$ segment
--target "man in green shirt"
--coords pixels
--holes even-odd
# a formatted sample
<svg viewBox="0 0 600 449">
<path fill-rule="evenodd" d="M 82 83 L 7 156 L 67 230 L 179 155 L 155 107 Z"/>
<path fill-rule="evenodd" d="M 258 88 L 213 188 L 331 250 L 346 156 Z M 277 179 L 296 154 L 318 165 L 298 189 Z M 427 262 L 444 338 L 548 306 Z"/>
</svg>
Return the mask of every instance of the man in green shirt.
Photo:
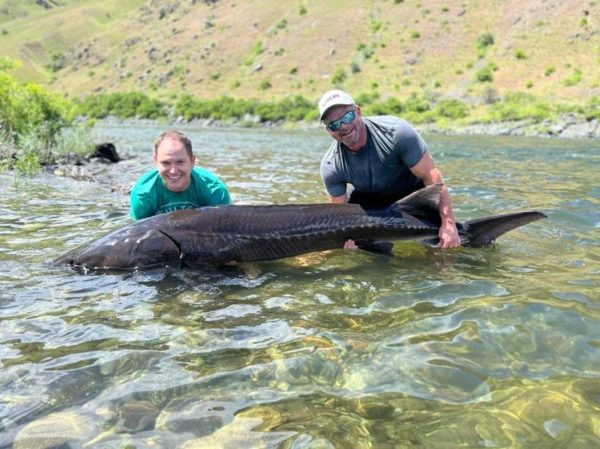
<svg viewBox="0 0 600 449">
<path fill-rule="evenodd" d="M 191 141 L 182 133 L 175 131 L 166 131 L 156 139 L 153 160 L 155 168 L 143 174 L 133 187 L 130 196 L 130 214 L 133 219 L 137 220 L 164 213 L 182 209 L 190 209 L 214 205 L 231 204 L 231 199 L 225 184 L 211 172 L 203 168 L 194 166 L 195 162 Z"/>
</svg>

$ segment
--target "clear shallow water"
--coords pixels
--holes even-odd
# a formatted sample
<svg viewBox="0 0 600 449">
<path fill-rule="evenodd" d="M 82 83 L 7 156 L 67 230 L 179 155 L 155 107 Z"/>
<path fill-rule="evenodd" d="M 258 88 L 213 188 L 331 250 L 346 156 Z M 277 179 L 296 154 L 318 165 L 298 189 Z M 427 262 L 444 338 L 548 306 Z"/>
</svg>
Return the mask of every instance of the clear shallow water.
<svg viewBox="0 0 600 449">
<path fill-rule="evenodd" d="M 107 184 L 82 182 L 46 175 L 15 181 L 13 174 L 1 173 L 0 228 L 0 447 L 50 447 L 68 443 L 70 447 L 293 448 L 446 448 L 450 447 L 587 448 L 600 447 L 600 184 L 600 145 L 593 141 L 427 136 L 431 150 L 451 187 L 456 215 L 460 220 L 509 210 L 540 209 L 550 217 L 506 235 L 494 249 L 464 249 L 442 252 L 410 243 L 396 244 L 394 258 L 340 251 L 205 272 L 159 270 L 125 275 L 85 276 L 46 264 L 55 256 L 128 223 L 128 197 L 112 192 Z M 225 179 L 236 202 L 261 203 L 322 202 L 324 197 L 318 174 L 319 159 L 329 140 L 319 131 L 188 129 L 201 163 Z M 152 141 L 163 128 L 149 126 L 97 128 L 97 140 L 112 140 L 129 159 L 111 167 L 110 179 L 127 185 L 149 167 Z"/>
</svg>

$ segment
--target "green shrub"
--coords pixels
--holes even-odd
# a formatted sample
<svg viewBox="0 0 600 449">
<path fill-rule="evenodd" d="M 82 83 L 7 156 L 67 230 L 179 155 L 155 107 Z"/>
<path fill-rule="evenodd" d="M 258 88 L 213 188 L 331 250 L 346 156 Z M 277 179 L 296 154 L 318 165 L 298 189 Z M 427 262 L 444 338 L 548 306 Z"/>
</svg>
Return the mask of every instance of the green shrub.
<svg viewBox="0 0 600 449">
<path fill-rule="evenodd" d="M 595 119 L 600 121 L 600 97 L 596 96 L 592 96 L 584 107 L 583 114 L 587 120 L 591 120 Z"/>
<path fill-rule="evenodd" d="M 187 95 L 180 97 L 174 109 L 175 116 L 182 116 L 188 120 L 196 118 L 211 118 L 219 120 L 240 119 L 247 114 L 259 117 L 261 122 L 270 121 L 289 120 L 293 121 L 315 119 L 316 105 L 301 96 L 288 97 L 276 102 L 264 102 L 231 99 L 231 97 L 223 97 L 213 100 L 203 100 Z"/>
<path fill-rule="evenodd" d="M 50 71 L 52 72 L 56 72 L 63 68 L 65 66 L 66 60 L 65 55 L 59 52 L 54 52 L 56 53 L 52 53 L 50 62 L 47 66 Z"/>
<path fill-rule="evenodd" d="M 56 95 L 51 94 L 40 86 L 32 83 L 26 84 L 20 83 L 13 79 L 6 71 L 15 67 L 16 63 L 6 58 L 0 58 L 0 168 L 13 168 L 21 173 L 32 174 L 38 171 L 41 165 L 49 164 L 55 162 L 56 158 L 57 145 L 61 138 L 61 133 L 72 123 L 74 115 L 73 105 Z"/>
<path fill-rule="evenodd" d="M 30 141 L 27 137 L 23 136 L 19 145 L 19 151 L 12 167 L 11 168 L 16 170 L 20 173 L 27 175 L 33 175 L 39 172 L 41 167 L 41 163 L 39 155 L 39 151 L 36 145 L 40 143 L 40 141 L 35 135 L 27 135 L 32 137 L 34 139 Z"/>
<path fill-rule="evenodd" d="M 356 103 L 356 104 L 362 107 L 365 107 L 376 102 L 379 99 L 380 95 L 376 92 L 362 92 L 353 97 Z"/>
<path fill-rule="evenodd" d="M 404 102 L 404 106 L 406 111 L 412 113 L 422 114 L 430 110 L 431 106 L 430 102 L 422 96 L 412 93 L 410 97 Z"/>
<path fill-rule="evenodd" d="M 477 81 L 482 82 L 489 82 L 493 81 L 493 76 L 491 68 L 487 66 L 480 70 L 476 73 L 476 77 Z"/>
<path fill-rule="evenodd" d="M 384 102 L 373 102 L 368 106 L 366 108 L 366 114 L 371 115 L 399 115 L 404 112 L 405 108 L 401 101 L 394 97 L 390 97 Z"/>
<path fill-rule="evenodd" d="M 374 55 L 375 51 L 372 47 L 367 47 L 361 51 L 365 59 L 369 59 Z"/>
<path fill-rule="evenodd" d="M 336 71 L 332 77 L 331 81 L 333 85 L 340 85 L 345 81 L 347 77 L 346 72 L 342 69 L 340 68 L 336 70 Z"/>
<path fill-rule="evenodd" d="M 297 95 L 292 97 L 287 97 L 282 100 L 275 102 L 255 103 L 252 111 L 253 115 L 259 116 L 262 122 L 271 121 L 279 121 L 286 120 L 295 121 L 306 120 L 316 108 L 316 105 L 301 96 Z"/>
<path fill-rule="evenodd" d="M 164 103 L 156 99 L 149 98 L 144 94 L 137 92 L 131 92 L 127 93 L 97 94 L 88 96 L 82 101 L 76 102 L 76 110 L 78 114 L 92 118 L 104 118 L 110 116 L 115 116 L 121 118 L 131 118 L 135 117 L 142 118 L 154 119 L 162 117 L 166 117 L 167 113 Z"/>
<path fill-rule="evenodd" d="M 495 42 L 495 40 L 493 34 L 489 32 L 484 33 L 478 37 L 477 42 L 477 48 L 480 49 L 485 49 L 490 46 L 492 46 Z"/>
<path fill-rule="evenodd" d="M 257 41 L 259 42 L 256 42 L 253 48 L 252 53 L 255 56 L 257 56 L 263 53 L 264 51 L 264 46 L 262 41 Z"/>
<path fill-rule="evenodd" d="M 580 69 L 576 67 L 576 68 L 573 69 L 573 73 L 568 77 L 563 80 L 563 84 L 566 86 L 573 86 L 578 84 L 582 79 L 582 73 Z"/>
<path fill-rule="evenodd" d="M 95 143 L 92 137 L 90 128 L 84 125 L 80 124 L 76 126 L 65 128 L 59 133 L 56 140 L 56 144 L 54 148 L 55 152 L 63 161 L 68 162 L 76 161 L 81 158 L 92 153 L 95 148 Z"/>
<path fill-rule="evenodd" d="M 470 111 L 470 106 L 466 103 L 462 101 L 455 99 L 451 99 L 449 100 L 443 100 L 438 102 L 435 106 L 433 110 L 434 115 L 446 118 L 453 119 L 460 119 L 468 116 Z"/>
<path fill-rule="evenodd" d="M 531 94 L 519 92 L 507 94 L 503 99 L 491 105 L 489 112 L 491 119 L 497 121 L 511 121 L 529 119 L 538 122 L 551 118 L 555 115 L 555 111 L 546 103 L 536 98 Z"/>
<path fill-rule="evenodd" d="M 26 135 L 33 134 L 41 138 L 45 145 L 51 144 L 59 130 L 70 123 L 73 118 L 69 104 L 56 95 L 51 94 L 40 86 L 32 83 L 26 84 L 20 84 L 4 71 L 0 70 L 0 124 L 5 131 L 14 136 L 18 144 L 20 138 Z"/>
</svg>

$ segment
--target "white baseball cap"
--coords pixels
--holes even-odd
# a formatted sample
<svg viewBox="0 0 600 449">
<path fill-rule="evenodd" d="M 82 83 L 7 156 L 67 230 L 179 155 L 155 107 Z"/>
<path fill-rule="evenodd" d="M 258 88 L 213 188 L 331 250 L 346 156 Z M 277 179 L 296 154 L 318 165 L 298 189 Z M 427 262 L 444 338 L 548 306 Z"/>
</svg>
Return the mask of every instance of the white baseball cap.
<svg viewBox="0 0 600 449">
<path fill-rule="evenodd" d="M 324 116 L 328 109 L 334 106 L 341 105 L 354 105 L 355 103 L 352 97 L 343 91 L 336 89 L 335 90 L 331 90 L 325 93 L 318 102 L 320 118 L 322 120 Z"/>
</svg>

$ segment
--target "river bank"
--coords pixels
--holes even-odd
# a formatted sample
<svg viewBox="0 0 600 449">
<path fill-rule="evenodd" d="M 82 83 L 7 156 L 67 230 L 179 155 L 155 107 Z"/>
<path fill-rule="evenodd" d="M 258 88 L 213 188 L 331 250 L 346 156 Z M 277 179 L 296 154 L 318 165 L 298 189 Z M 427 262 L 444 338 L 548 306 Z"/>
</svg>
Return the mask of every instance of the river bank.
<svg viewBox="0 0 600 449">
<path fill-rule="evenodd" d="M 588 121 L 574 115 L 565 115 L 555 122 L 548 121 L 536 122 L 529 120 L 483 124 L 476 124 L 453 128 L 446 128 L 442 129 L 433 125 L 416 126 L 424 132 L 460 135 L 511 135 L 515 136 L 547 138 L 549 137 L 575 139 L 600 139 L 600 123 L 597 119 Z"/>
<path fill-rule="evenodd" d="M 441 126 L 435 123 L 413 123 L 418 132 L 426 133 L 456 135 L 488 135 L 492 136 L 509 135 L 527 137 L 581 139 L 600 139 L 600 120 L 587 120 L 573 114 L 565 114 L 555 121 L 548 121 L 536 122 L 532 120 L 526 120 L 453 126 Z M 268 128 L 304 129 L 319 129 L 322 125 L 318 122 L 308 122 L 304 121 L 294 122 L 285 121 L 267 122 L 261 122 L 258 117 L 246 116 L 241 119 L 222 121 L 211 119 L 196 119 L 188 121 L 181 117 L 169 120 L 131 119 L 121 119 L 114 117 L 108 117 L 97 121 L 99 125 L 106 126 L 127 125 L 125 126 L 146 125 L 156 123 L 164 123 L 165 128 L 189 127 Z"/>
</svg>

